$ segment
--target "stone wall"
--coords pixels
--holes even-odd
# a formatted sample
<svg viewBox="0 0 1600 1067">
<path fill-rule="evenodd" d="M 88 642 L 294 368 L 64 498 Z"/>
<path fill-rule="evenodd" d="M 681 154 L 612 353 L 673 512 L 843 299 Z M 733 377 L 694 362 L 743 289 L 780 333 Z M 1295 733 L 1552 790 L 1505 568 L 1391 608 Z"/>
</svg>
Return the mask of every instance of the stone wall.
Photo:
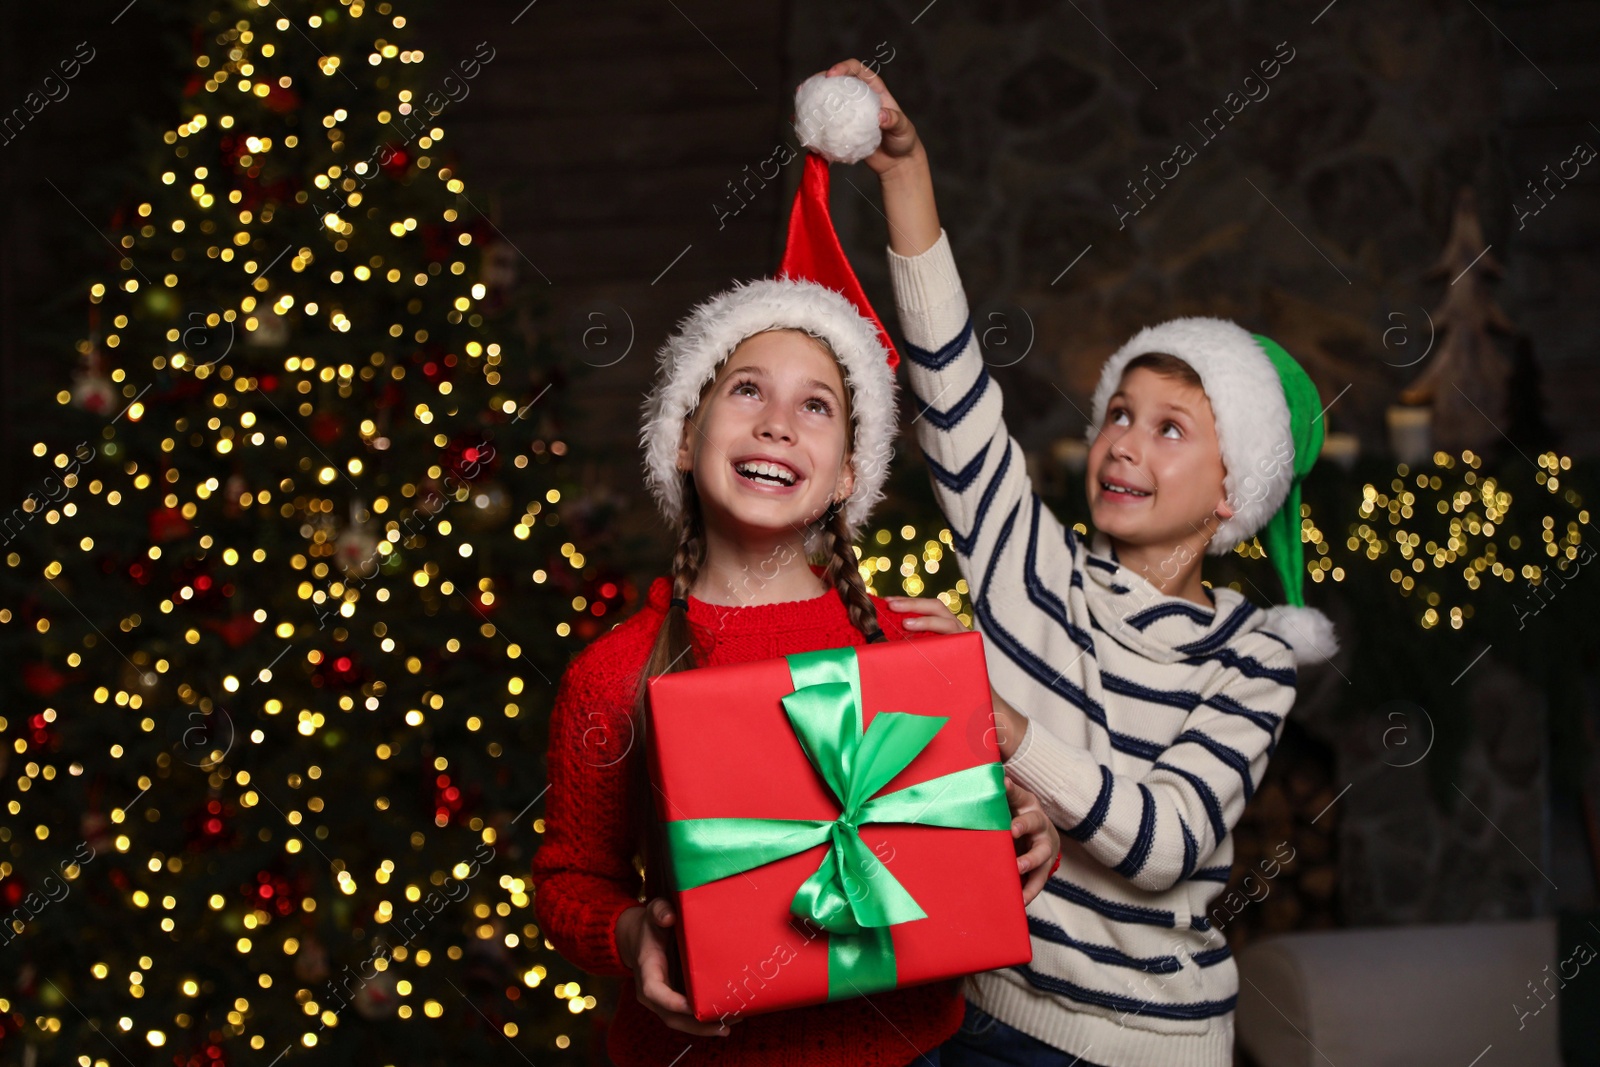
<svg viewBox="0 0 1600 1067">
<path fill-rule="evenodd" d="M 1012 339 L 1012 352 L 990 356 L 1006 389 L 1019 438 L 1032 448 L 1079 429 L 1100 361 L 1140 325 L 1182 313 L 1230 316 L 1278 339 L 1305 364 L 1328 401 L 1350 386 L 1328 413 L 1329 427 L 1357 432 L 1369 449 L 1384 445 L 1383 411 L 1416 370 L 1398 366 L 1407 328 L 1415 351 L 1425 343 L 1426 316 L 1446 282 L 1423 280 L 1443 243 L 1455 194 L 1462 185 L 1478 189 L 1496 241 L 1507 200 L 1504 154 L 1495 125 L 1501 101 L 1501 44 L 1492 26 L 1469 6 L 1432 1 L 1399 5 L 1344 1 L 1328 6 L 1267 2 L 1008 3 L 933 6 L 912 24 L 909 9 L 830 2 L 797 5 L 790 48 L 801 71 L 885 39 L 899 48 L 884 77 L 920 126 L 934 163 L 942 216 L 954 242 L 969 295 Z M 883 292 L 883 223 L 871 206 L 847 190 L 834 196 L 848 243 L 875 293 Z M 1009 367 L 1031 331 L 1032 349 Z"/>
</svg>

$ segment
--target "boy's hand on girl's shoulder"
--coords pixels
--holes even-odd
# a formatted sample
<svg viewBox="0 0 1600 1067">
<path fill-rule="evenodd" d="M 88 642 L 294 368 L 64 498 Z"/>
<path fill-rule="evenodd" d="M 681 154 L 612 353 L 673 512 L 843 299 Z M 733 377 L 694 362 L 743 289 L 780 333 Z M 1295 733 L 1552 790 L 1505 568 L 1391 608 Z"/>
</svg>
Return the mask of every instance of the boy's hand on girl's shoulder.
<svg viewBox="0 0 1600 1067">
<path fill-rule="evenodd" d="M 891 596 L 883 599 L 891 608 L 905 617 L 902 621 L 906 628 L 918 632 L 954 634 L 968 632 L 967 628 L 943 601 L 935 597 L 919 598 Z"/>
<path fill-rule="evenodd" d="M 676 921 L 675 910 L 667 899 L 656 897 L 645 905 L 626 909 L 617 919 L 616 943 L 623 962 L 634 973 L 637 1000 L 656 1014 L 671 1029 L 702 1036 L 728 1036 L 732 1030 L 723 1022 L 702 1022 L 696 1019 L 686 995 L 670 987 L 668 957 L 674 937 L 668 930 Z"/>
</svg>

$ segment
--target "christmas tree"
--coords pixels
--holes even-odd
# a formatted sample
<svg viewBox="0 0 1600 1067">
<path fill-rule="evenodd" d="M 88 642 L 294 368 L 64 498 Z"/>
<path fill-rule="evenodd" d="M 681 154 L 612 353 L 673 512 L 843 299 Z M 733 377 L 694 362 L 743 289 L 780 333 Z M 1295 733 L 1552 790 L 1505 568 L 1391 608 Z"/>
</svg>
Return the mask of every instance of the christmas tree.
<svg viewBox="0 0 1600 1067">
<path fill-rule="evenodd" d="M 564 506 L 575 503 L 555 413 L 563 382 L 530 303 L 546 283 L 479 210 L 444 143 L 446 110 L 495 56 L 490 44 L 442 63 L 407 42 L 406 20 L 391 4 L 346 0 L 220 0 L 199 11 L 185 111 L 129 185 L 144 191 L 106 231 L 118 253 L 87 289 L 89 324 L 47 439 L 34 446 L 36 490 L 5 518 L 0 618 L 7 689 L 0 725 L 7 809 L 0 823 L 0 1059 L 43 1064 L 293 1062 L 427 1064 L 576 1052 L 594 1005 L 533 925 L 527 862 L 537 846 L 546 714 L 566 659 L 632 594 L 586 559 Z"/>
</svg>

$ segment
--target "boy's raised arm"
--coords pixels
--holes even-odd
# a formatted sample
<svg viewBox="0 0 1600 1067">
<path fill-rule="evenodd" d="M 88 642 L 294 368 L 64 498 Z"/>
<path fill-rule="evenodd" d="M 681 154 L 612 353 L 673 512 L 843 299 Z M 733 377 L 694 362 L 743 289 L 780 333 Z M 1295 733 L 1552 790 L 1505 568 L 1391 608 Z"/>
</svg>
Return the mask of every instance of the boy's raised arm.
<svg viewBox="0 0 1600 1067">
<path fill-rule="evenodd" d="M 1047 509 L 1030 508 L 1032 494 L 1023 451 L 1004 425 L 1000 388 L 989 376 L 973 331 L 969 309 L 947 238 L 939 223 L 927 155 L 918 135 L 879 77 L 852 59 L 829 69 L 829 75 L 852 74 L 873 86 L 883 102 L 881 146 L 864 160 L 880 177 L 889 232 L 889 264 L 901 326 L 906 340 L 909 382 L 915 410 L 912 426 L 931 471 L 936 498 L 952 529 L 952 538 L 974 602 L 980 602 L 1003 529 L 1014 529 L 1014 538 L 1024 538 L 1037 510 L 1041 524 L 1060 525 Z"/>
</svg>

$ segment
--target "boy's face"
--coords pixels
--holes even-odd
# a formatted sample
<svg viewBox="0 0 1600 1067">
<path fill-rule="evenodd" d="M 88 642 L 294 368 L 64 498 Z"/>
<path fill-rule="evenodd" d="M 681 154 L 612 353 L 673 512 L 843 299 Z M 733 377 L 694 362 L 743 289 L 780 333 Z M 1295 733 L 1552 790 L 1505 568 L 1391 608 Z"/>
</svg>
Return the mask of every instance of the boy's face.
<svg viewBox="0 0 1600 1067">
<path fill-rule="evenodd" d="M 1086 492 L 1094 527 L 1116 540 L 1134 545 L 1204 545 L 1221 522 L 1231 516 L 1223 481 L 1225 473 L 1209 400 L 1202 389 L 1142 367 L 1124 373 L 1117 390 L 1108 403 L 1104 422 L 1088 453 Z"/>
<path fill-rule="evenodd" d="M 737 535 L 740 530 L 763 536 L 790 531 L 801 533 L 825 512 L 832 499 L 846 497 L 854 486 L 854 473 L 848 450 L 849 415 L 845 407 L 846 389 L 837 360 L 813 338 L 794 330 L 772 330 L 748 338 L 731 353 L 685 426 L 678 456 L 678 469 L 692 471 L 705 520 Z M 785 472 L 752 470 L 750 463 L 777 463 Z"/>
</svg>

